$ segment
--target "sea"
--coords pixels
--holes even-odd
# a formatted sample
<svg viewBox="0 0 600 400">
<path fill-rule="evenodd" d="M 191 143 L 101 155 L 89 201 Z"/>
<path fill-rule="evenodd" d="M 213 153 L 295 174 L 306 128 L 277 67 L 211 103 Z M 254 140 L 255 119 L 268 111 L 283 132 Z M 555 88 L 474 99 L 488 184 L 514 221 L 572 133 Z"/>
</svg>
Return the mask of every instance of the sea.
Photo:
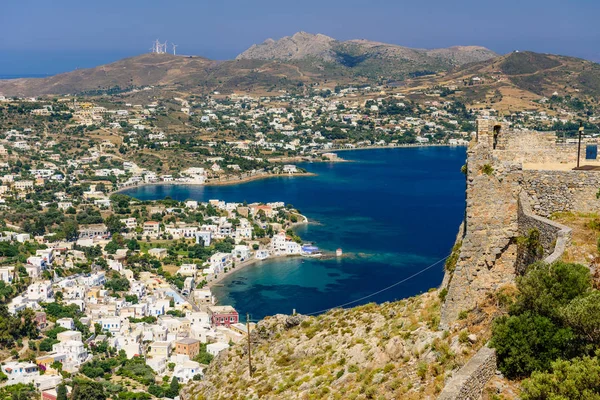
<svg viewBox="0 0 600 400">
<path fill-rule="evenodd" d="M 16 79 L 23 78 L 43 78 L 48 77 L 53 75 L 51 74 L 0 74 L 0 80 Z"/>
<path fill-rule="evenodd" d="M 281 201 L 294 206 L 309 219 L 309 223 L 294 228 L 304 241 L 313 243 L 327 253 L 342 248 L 343 256 L 320 259 L 302 257 L 266 260 L 232 273 L 211 290 L 221 304 L 234 306 L 242 316 L 249 313 L 252 320 L 279 313 L 319 314 L 333 307 L 348 307 L 373 302 L 379 303 L 410 297 L 439 286 L 443 277 L 443 258 L 449 254 L 464 215 L 465 199 L 465 179 L 460 170 L 466 159 L 465 147 L 412 147 L 405 148 L 360 150 L 339 152 L 340 157 L 352 161 L 344 163 L 306 163 L 297 165 L 317 175 L 308 177 L 279 177 L 226 186 L 191 186 L 157 185 L 129 189 L 123 193 L 144 200 L 161 199 L 167 196 L 179 200 L 194 199 L 200 201 L 216 199 L 232 202 L 266 202 Z"/>
</svg>

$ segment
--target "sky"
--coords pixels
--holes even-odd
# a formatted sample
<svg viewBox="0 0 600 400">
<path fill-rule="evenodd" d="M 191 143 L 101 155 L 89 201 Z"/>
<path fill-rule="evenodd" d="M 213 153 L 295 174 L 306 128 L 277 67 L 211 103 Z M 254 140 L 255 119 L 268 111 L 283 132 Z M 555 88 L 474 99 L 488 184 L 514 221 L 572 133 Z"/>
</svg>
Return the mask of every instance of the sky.
<svg viewBox="0 0 600 400">
<path fill-rule="evenodd" d="M 515 50 L 526 50 L 575 56 L 600 62 L 600 1 L 596 0 L 454 0 L 301 0 L 105 0 L 101 1 L 45 0 L 1 0 L 0 5 L 0 75 L 50 74 L 91 67 L 149 51 L 154 39 L 177 44 L 177 54 L 198 55 L 218 60 L 231 59 L 254 43 L 260 43 L 269 38 L 277 39 L 301 31 L 326 34 L 339 40 L 366 39 L 411 47 L 434 48 L 458 45 L 482 45 L 502 54 Z"/>
</svg>

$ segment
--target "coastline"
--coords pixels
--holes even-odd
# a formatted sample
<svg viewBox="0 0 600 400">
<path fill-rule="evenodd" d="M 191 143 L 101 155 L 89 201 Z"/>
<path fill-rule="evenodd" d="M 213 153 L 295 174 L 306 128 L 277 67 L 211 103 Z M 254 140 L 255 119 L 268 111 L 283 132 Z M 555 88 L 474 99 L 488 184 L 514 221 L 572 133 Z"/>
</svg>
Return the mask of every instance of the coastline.
<svg viewBox="0 0 600 400">
<path fill-rule="evenodd" d="M 292 257 L 302 257 L 298 254 L 296 255 L 284 255 L 272 256 L 262 260 L 254 258 L 247 260 L 242 262 L 234 268 L 229 268 L 229 270 L 220 274 L 206 283 L 205 288 L 210 288 L 216 285 L 226 277 L 234 272 L 253 265 L 260 262 L 271 260 L 275 260 L 287 258 Z M 294 213 L 300 217 L 303 220 L 292 224 L 292 228 L 301 225 L 308 224 L 308 218 L 302 214 Z"/>
<path fill-rule="evenodd" d="M 402 144 L 391 146 L 388 145 L 384 146 L 380 145 L 369 146 L 365 146 L 350 148 L 343 147 L 341 148 L 337 148 L 317 150 L 315 152 L 319 154 L 322 153 L 334 152 L 343 151 L 368 150 L 379 149 L 386 149 L 407 148 L 430 147 L 466 147 L 466 145 L 459 145 L 441 144 L 433 143 L 429 144 L 423 143 L 416 144 Z"/>
<path fill-rule="evenodd" d="M 248 267 L 265 261 L 278 260 L 282 259 L 289 258 L 301 257 L 301 255 L 280 255 L 276 256 L 272 256 L 265 259 L 261 260 L 254 258 L 242 262 L 234 268 L 229 267 L 228 271 L 217 275 L 217 277 L 210 280 L 203 288 L 207 288 L 209 289 L 217 285 L 224 279 L 228 276 L 236 272 Z"/>
<path fill-rule="evenodd" d="M 163 182 L 165 181 L 142 183 L 137 185 L 127 186 L 108 192 L 108 195 L 125 191 L 129 189 L 145 187 L 145 186 L 164 185 L 193 186 L 219 186 L 234 185 L 264 179 L 279 177 L 301 177 L 316 176 L 317 174 L 309 172 L 304 173 L 286 174 L 263 174 L 240 178 L 240 177 L 233 178 L 220 181 L 210 181 L 205 183 L 183 182 Z M 363 150 L 386 149 L 426 147 L 466 147 L 463 145 L 436 144 L 423 144 L 404 144 L 392 146 L 366 146 L 351 148 L 342 148 L 322 150 L 317 150 L 316 153 L 318 154 L 330 152 L 349 151 Z M 352 162 L 352 160 L 340 159 L 342 160 L 320 160 L 311 162 L 335 163 Z M 291 157 L 288 162 L 308 162 L 305 160 L 300 159 L 296 161 Z"/>
<path fill-rule="evenodd" d="M 286 174 L 266 174 L 232 179 L 228 179 L 221 181 L 210 181 L 205 183 L 183 182 L 179 182 L 175 181 L 171 182 L 166 182 L 162 181 L 156 182 L 146 182 L 134 185 L 124 187 L 108 192 L 109 196 L 115 193 L 119 193 L 130 189 L 139 188 L 147 186 L 165 185 L 182 186 L 221 186 L 234 185 L 242 183 L 247 183 L 252 181 L 273 178 L 303 177 L 317 176 L 317 174 L 309 172 L 304 173 Z"/>
</svg>

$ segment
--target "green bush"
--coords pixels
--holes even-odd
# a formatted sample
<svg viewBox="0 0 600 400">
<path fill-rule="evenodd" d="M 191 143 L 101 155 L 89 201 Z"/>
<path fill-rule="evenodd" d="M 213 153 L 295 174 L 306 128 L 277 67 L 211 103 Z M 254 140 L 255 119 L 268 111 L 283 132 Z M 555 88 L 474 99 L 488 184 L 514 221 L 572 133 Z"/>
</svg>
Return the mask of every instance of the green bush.
<svg viewBox="0 0 600 400">
<path fill-rule="evenodd" d="M 559 319 L 560 308 L 566 305 L 572 300 L 588 291 L 591 287 L 591 276 L 588 268 L 582 265 L 556 262 L 551 264 L 541 263 L 536 263 L 529 266 L 524 276 L 517 279 L 517 287 L 520 293 L 515 303 L 511 308 L 511 314 L 519 314 L 525 311 L 529 310 L 553 319 Z"/>
<path fill-rule="evenodd" d="M 524 400 L 541 400 L 584 399 L 589 400 L 600 399 L 600 360 L 596 357 L 585 357 L 573 359 L 569 361 L 559 360 L 552 363 L 551 372 L 534 372 L 530 378 L 523 381 L 522 385 L 523 389 L 520 397 Z"/>
<path fill-rule="evenodd" d="M 563 358 L 570 355 L 572 350 L 571 342 L 575 336 L 569 328 L 559 327 L 549 318 L 529 312 L 516 316 L 504 316 L 497 319 L 493 326 L 493 335 L 490 346 L 496 349 L 498 360 L 498 367 L 506 377 L 512 378 L 528 376 L 534 371 L 544 371 L 549 369 L 551 362 L 559 358 Z"/>
<path fill-rule="evenodd" d="M 594 291 L 586 296 L 576 298 L 569 303 L 562 311 L 562 316 L 565 324 L 571 327 L 584 341 L 595 344 L 600 344 L 600 291 Z"/>
</svg>

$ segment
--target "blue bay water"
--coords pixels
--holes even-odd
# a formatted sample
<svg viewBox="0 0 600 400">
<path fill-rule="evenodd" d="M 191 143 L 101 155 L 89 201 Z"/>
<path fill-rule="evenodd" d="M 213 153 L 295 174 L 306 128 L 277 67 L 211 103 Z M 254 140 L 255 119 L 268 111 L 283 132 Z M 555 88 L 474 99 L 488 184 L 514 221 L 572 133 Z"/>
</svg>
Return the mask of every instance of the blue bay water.
<svg viewBox="0 0 600 400">
<path fill-rule="evenodd" d="M 294 204 L 311 222 L 295 229 L 303 240 L 313 242 L 323 250 L 343 249 L 344 257 L 324 260 L 301 258 L 267 260 L 233 273 L 212 289 L 220 304 L 232 304 L 242 315 L 248 312 L 256 319 L 279 313 L 291 313 L 293 309 L 301 313 L 311 313 L 352 302 L 411 276 L 449 254 L 464 213 L 465 183 L 460 169 L 465 159 L 465 147 L 421 147 L 415 148 L 381 149 L 339 152 L 341 156 L 354 162 L 299 164 L 317 177 L 280 177 L 229 186 L 184 186 L 162 185 L 133 188 L 123 193 L 145 200 L 171 197 L 178 200 L 195 199 L 201 201 L 217 199 L 233 202 L 259 202 L 281 201 Z M 395 287 L 351 305 L 397 300 L 417 294 L 439 285 L 443 276 L 443 262 L 435 267 Z"/>
</svg>

